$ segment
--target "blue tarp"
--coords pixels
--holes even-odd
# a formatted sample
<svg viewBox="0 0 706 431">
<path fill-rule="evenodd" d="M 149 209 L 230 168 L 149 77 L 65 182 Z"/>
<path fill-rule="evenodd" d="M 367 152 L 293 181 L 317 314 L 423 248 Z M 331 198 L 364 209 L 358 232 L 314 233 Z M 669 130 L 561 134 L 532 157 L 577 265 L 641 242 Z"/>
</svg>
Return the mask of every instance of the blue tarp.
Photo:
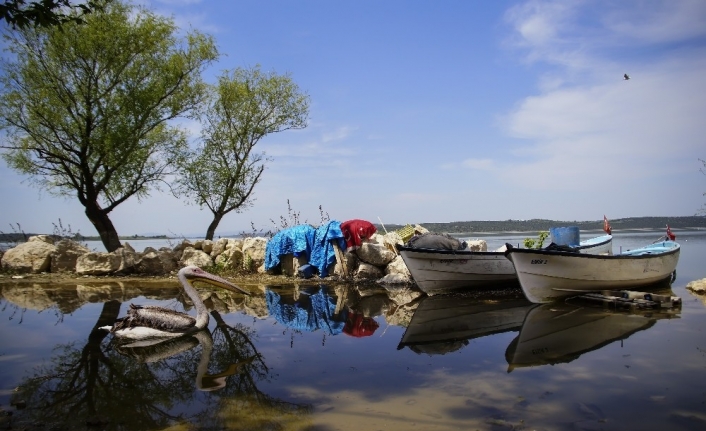
<svg viewBox="0 0 706 431">
<path fill-rule="evenodd" d="M 266 246 L 265 265 L 265 270 L 269 270 L 280 264 L 280 256 L 290 254 L 297 256 L 305 256 L 308 263 L 317 269 L 320 277 L 326 277 L 328 273 L 328 267 L 337 260 L 333 245 L 334 240 L 342 250 L 346 250 L 346 243 L 340 227 L 342 223 L 332 220 L 316 229 L 309 225 L 301 225 L 282 230 L 269 240 Z"/>
<path fill-rule="evenodd" d="M 336 306 L 333 298 L 329 296 L 323 288 L 317 292 L 301 300 L 294 304 L 282 304 L 280 295 L 269 289 L 266 290 L 266 301 L 269 314 L 274 317 L 276 321 L 292 329 L 303 331 L 312 332 L 318 329 L 323 329 L 328 331 L 332 335 L 336 335 L 342 332 L 345 325 L 345 312 L 338 321 L 334 316 Z M 301 296 L 307 295 L 302 292 Z"/>
<path fill-rule="evenodd" d="M 333 245 L 335 241 L 343 252 L 346 248 L 346 242 L 340 227 L 341 223 L 335 220 L 332 220 L 316 229 L 309 263 L 318 269 L 320 277 L 326 277 L 328 274 L 328 267 L 336 261 Z"/>
<path fill-rule="evenodd" d="M 315 229 L 310 225 L 299 225 L 281 231 L 276 234 L 268 242 L 266 246 L 265 265 L 265 270 L 268 270 L 280 264 L 280 255 L 291 254 L 297 256 L 304 255 L 308 261 L 310 257 L 314 241 Z"/>
</svg>

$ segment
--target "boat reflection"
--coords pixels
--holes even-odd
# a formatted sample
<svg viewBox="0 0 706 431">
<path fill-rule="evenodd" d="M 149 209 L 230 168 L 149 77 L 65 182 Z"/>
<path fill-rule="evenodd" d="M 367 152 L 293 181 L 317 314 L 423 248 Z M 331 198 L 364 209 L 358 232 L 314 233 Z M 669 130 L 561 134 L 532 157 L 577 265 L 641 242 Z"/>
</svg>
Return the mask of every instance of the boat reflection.
<svg viewBox="0 0 706 431">
<path fill-rule="evenodd" d="M 406 347 L 419 354 L 440 355 L 460 350 L 476 338 L 512 331 L 519 333 L 506 349 L 506 359 L 509 365 L 508 372 L 516 368 L 546 365 L 572 361 L 586 352 L 598 349 L 615 341 L 625 339 L 636 332 L 648 329 L 661 319 L 679 318 L 680 308 L 661 308 L 637 311 L 619 310 L 575 299 L 549 304 L 533 304 L 523 298 L 501 298 L 465 297 L 453 295 L 437 295 L 430 297 L 425 297 L 420 301 L 398 346 L 398 350 Z"/>
<path fill-rule="evenodd" d="M 398 346 L 398 350 L 407 347 L 416 353 L 443 354 L 459 350 L 468 344 L 469 340 L 494 334 L 519 330 L 528 312 L 534 305 L 523 298 L 488 299 L 450 295 L 435 295 L 421 300 Z"/>
<path fill-rule="evenodd" d="M 506 357 L 509 372 L 518 367 L 528 367 L 571 362 L 587 352 L 596 350 L 613 342 L 626 339 L 637 332 L 649 329 L 660 319 L 679 318 L 680 308 L 672 308 L 633 312 L 616 310 L 599 306 L 566 302 L 560 302 L 534 306 L 528 311 L 519 333 L 506 350 Z"/>
</svg>

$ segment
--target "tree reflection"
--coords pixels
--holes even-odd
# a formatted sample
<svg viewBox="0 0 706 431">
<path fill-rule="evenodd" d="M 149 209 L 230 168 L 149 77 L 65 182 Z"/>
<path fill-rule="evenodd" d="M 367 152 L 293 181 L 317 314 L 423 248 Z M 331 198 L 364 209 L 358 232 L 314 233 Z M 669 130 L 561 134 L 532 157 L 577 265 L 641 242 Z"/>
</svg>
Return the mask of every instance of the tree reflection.
<svg viewBox="0 0 706 431">
<path fill-rule="evenodd" d="M 120 301 L 108 301 L 105 305 L 85 344 L 80 347 L 77 342 L 55 346 L 55 355 L 23 381 L 13 399 L 14 404 L 27 406 L 13 417 L 14 427 L 73 429 L 94 425 L 106 429 L 150 430 L 163 428 L 179 423 L 189 423 L 189 428 L 211 428 L 234 427 L 259 428 L 268 424 L 279 428 L 284 424 L 310 422 L 311 406 L 292 403 L 269 396 L 257 388 L 258 383 L 270 379 L 270 371 L 251 339 L 255 335 L 253 330 L 243 325 L 227 325 L 218 312 L 211 312 L 217 323 L 213 335 L 206 330 L 183 338 L 162 343 L 127 345 L 108 341 L 106 332 L 96 328 L 113 323 L 120 313 Z"/>
</svg>

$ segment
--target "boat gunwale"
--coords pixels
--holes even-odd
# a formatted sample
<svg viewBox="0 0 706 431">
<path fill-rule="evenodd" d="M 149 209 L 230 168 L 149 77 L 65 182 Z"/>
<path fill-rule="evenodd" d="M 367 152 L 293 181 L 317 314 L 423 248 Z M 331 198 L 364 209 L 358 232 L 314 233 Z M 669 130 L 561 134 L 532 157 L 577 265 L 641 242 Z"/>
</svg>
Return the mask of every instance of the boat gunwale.
<svg viewBox="0 0 706 431">
<path fill-rule="evenodd" d="M 504 253 L 507 258 L 511 260 L 511 254 L 516 253 L 540 255 L 571 257 L 594 259 L 615 260 L 638 259 L 646 259 L 666 256 L 680 252 L 680 244 L 674 243 L 675 245 L 662 251 L 654 252 L 648 252 L 641 254 L 631 254 L 631 253 L 644 248 L 648 248 L 649 246 L 627 251 L 620 254 L 608 255 L 584 253 L 580 253 L 571 251 L 536 249 L 516 248 L 510 245 Z"/>
<path fill-rule="evenodd" d="M 398 245 L 397 248 L 398 252 L 403 252 L 424 253 L 446 255 L 459 255 L 463 256 L 474 255 L 487 255 L 491 256 L 504 255 L 505 251 L 483 251 L 461 250 L 432 249 L 428 248 L 415 248 L 406 246 L 402 246 Z"/>
</svg>

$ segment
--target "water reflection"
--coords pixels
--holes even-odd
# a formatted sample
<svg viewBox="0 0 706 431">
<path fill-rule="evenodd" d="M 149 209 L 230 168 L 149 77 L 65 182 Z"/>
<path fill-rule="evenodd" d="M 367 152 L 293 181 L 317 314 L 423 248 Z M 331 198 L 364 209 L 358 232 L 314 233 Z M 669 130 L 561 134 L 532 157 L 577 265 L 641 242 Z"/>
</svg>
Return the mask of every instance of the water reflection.
<svg viewBox="0 0 706 431">
<path fill-rule="evenodd" d="M 28 429 L 37 428 L 77 429 L 95 425 L 105 429 L 161 429 L 181 423 L 198 423 L 207 428 L 231 428 L 235 424 L 257 429 L 283 423 L 308 424 L 313 409 L 309 404 L 288 402 L 259 390 L 258 385 L 273 378 L 263 356 L 258 352 L 252 339 L 256 335 L 251 328 L 241 325 L 228 325 L 217 310 L 210 311 L 216 323 L 213 331 L 203 330 L 188 336 L 168 340 L 132 342 L 121 342 L 98 328 L 114 321 L 120 312 L 121 301 L 109 300 L 103 304 L 99 317 L 89 330 L 85 340 L 58 344 L 52 349 L 55 353 L 29 376 L 21 380 L 10 402 L 19 409 L 12 418 L 13 425 Z M 22 305 L 61 309 L 59 302 L 48 303 L 45 296 L 38 296 L 21 287 L 2 291 L 23 299 Z M 76 298 L 68 293 L 54 298 Z M 38 297 L 42 299 L 38 303 L 31 300 Z"/>
<path fill-rule="evenodd" d="M 398 349 L 406 347 L 418 353 L 443 354 L 459 350 L 468 345 L 469 341 L 476 338 L 509 331 L 517 331 L 521 327 L 527 313 L 534 305 L 522 297 L 500 300 L 471 298 L 452 295 L 438 295 L 422 298 L 399 344 Z"/>
<path fill-rule="evenodd" d="M 679 318 L 680 308 L 657 309 L 649 311 L 618 311 L 601 307 L 567 303 L 536 305 L 528 311 L 518 335 L 510 344 L 506 351 L 506 358 L 509 365 L 508 372 L 516 368 L 571 362 L 587 352 L 595 350 L 619 340 L 624 340 L 637 332 L 649 329 L 660 319 Z"/>
<path fill-rule="evenodd" d="M 296 331 L 302 331 L 313 332 L 320 329 L 325 331 L 329 335 L 337 335 L 342 333 L 355 337 L 364 337 L 372 335 L 378 328 L 378 324 L 371 315 L 371 307 L 381 314 L 389 298 L 385 296 L 386 301 L 380 301 L 379 295 L 368 297 L 364 300 L 352 305 L 346 303 L 348 289 L 344 287 L 339 289 L 338 296 L 332 296 L 327 286 L 322 285 L 317 288 L 310 288 L 295 292 L 284 297 L 270 288 L 266 289 L 265 295 L 269 314 L 279 323 Z M 378 306 L 369 307 L 374 304 Z"/>
<path fill-rule="evenodd" d="M 142 286 L 122 282 L 94 283 L 71 287 L 25 284 L 1 284 L 0 309 L 16 323 L 24 317 L 26 321 L 19 329 L 28 335 L 32 322 L 49 322 L 52 352 L 35 355 L 46 363 L 21 380 L 5 376 L 6 387 L 20 386 L 11 401 L 24 409 L 13 411 L 13 428 L 85 428 L 87 424 L 107 429 L 164 429 L 170 427 L 227 429 L 334 429 L 366 422 L 362 419 L 350 420 L 350 412 L 369 412 L 374 404 L 382 416 L 399 418 L 403 430 L 412 418 L 433 427 L 438 415 L 444 415 L 461 429 L 469 429 L 472 418 L 491 418 L 497 425 L 508 411 L 525 418 L 524 404 L 502 404 L 516 392 L 529 397 L 537 384 L 526 385 L 524 380 L 541 373 L 544 382 L 563 371 L 543 365 L 575 360 L 583 353 L 652 328 L 656 320 L 680 316 L 680 311 L 631 313 L 575 304 L 533 305 L 523 298 L 521 291 L 426 297 L 404 288 L 385 289 L 375 286 L 249 286 L 255 294 L 247 298 L 218 290 L 199 289 L 212 318 L 208 329 L 184 338 L 153 344 L 122 343 L 96 328 L 113 322 L 132 299 L 189 310 L 192 306 L 176 286 Z M 510 370 L 520 367 L 537 367 L 539 373 L 507 373 L 502 362 L 504 353 Z M 471 409 L 489 399 L 502 407 Z M 283 339 L 282 334 L 296 333 L 297 347 Z M 489 387 L 498 384 L 505 392 L 496 395 Z M 320 427 L 322 417 L 328 418 L 329 428 Z M 424 409 L 412 405 L 423 399 Z M 317 334 L 329 342 L 319 344 Z M 10 355 L 23 351 L 7 349 Z M 372 429 L 385 427 L 369 423 Z M 443 354 L 464 351 L 457 355 Z"/>
<path fill-rule="evenodd" d="M 546 365 L 573 361 L 586 352 L 598 349 L 617 340 L 624 340 L 636 332 L 648 329 L 660 319 L 679 318 L 681 308 L 670 308 L 638 311 L 616 310 L 599 305 L 576 301 L 560 302 L 540 305 L 531 303 L 525 299 L 499 299 L 466 298 L 453 295 L 442 295 L 422 298 L 412 317 L 411 321 L 398 345 L 398 350 L 406 347 L 418 354 L 441 355 L 463 349 L 472 339 L 507 332 L 519 332 L 505 352 L 509 372 L 516 368 Z"/>
</svg>

